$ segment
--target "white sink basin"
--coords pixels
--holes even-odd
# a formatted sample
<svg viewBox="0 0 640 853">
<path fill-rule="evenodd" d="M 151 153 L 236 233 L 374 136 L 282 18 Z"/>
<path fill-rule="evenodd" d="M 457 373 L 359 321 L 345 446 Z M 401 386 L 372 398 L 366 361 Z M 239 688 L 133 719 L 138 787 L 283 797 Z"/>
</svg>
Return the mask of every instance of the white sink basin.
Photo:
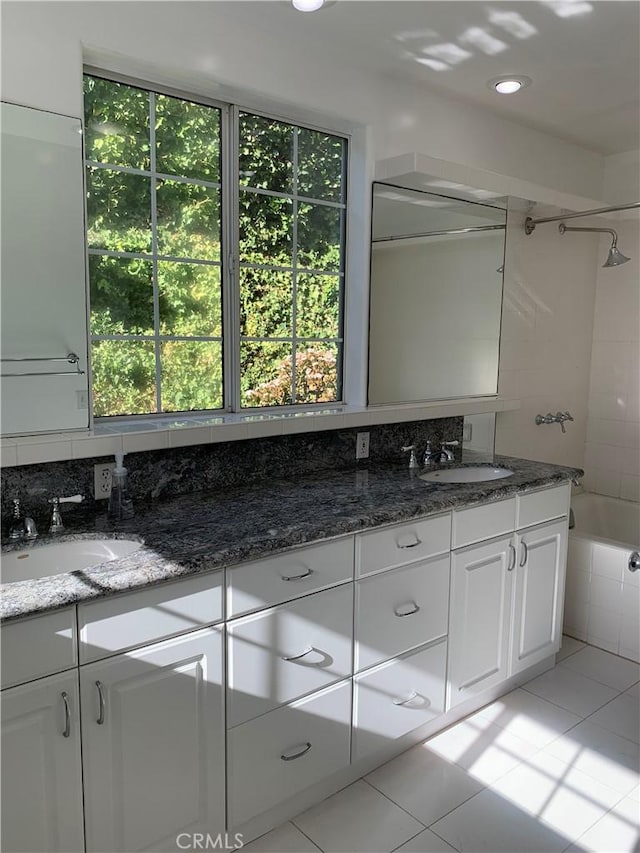
<svg viewBox="0 0 640 853">
<path fill-rule="evenodd" d="M 506 478 L 512 476 L 513 472 L 509 469 L 496 467 L 492 465 L 483 465 L 467 468 L 463 467 L 439 470 L 420 475 L 420 479 L 428 482 L 443 483 L 467 483 L 488 481 Z"/>
<path fill-rule="evenodd" d="M 140 542 L 123 539 L 94 539 L 92 540 L 77 540 L 43 545 L 3 554 L 0 560 L 0 579 L 2 583 L 10 583 L 77 571 L 129 555 L 142 547 Z"/>
</svg>

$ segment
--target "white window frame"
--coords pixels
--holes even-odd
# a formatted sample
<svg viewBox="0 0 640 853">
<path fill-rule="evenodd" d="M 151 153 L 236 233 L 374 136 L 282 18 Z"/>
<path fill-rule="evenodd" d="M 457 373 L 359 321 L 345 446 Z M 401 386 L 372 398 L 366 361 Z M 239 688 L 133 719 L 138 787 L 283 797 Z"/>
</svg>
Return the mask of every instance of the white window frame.
<svg viewBox="0 0 640 853">
<path fill-rule="evenodd" d="M 364 405 L 366 398 L 366 367 L 368 320 L 368 274 L 354 294 L 350 283 L 349 272 L 354 255 L 352 238 L 354 150 L 359 149 L 358 183 L 370 195 L 369 164 L 364 153 L 365 130 L 347 122 L 318 120 L 318 115 L 305 109 L 287 108 L 265 99 L 259 105 L 254 97 L 227 87 L 215 86 L 225 100 L 220 100 L 198 92 L 197 87 L 188 90 L 128 74 L 101 62 L 99 66 L 85 63 L 81 72 L 154 93 L 182 99 L 219 109 L 221 113 L 221 198 L 222 220 L 221 263 L 223 379 L 223 409 L 164 412 L 94 417 L 90 406 L 90 425 L 170 421 L 182 418 L 215 417 L 229 413 L 243 417 L 285 417 L 293 413 L 341 408 L 350 403 Z M 245 113 L 340 137 L 346 141 L 343 197 L 347 201 L 337 202 L 298 196 L 295 191 L 290 194 L 258 189 L 257 193 L 344 209 L 343 267 L 340 272 L 304 270 L 310 272 L 339 275 L 341 279 L 341 301 L 338 339 L 317 339 L 338 344 L 340 356 L 340 399 L 327 402 L 244 408 L 240 406 L 240 314 L 239 259 L 232 254 L 231 246 L 238 247 L 239 182 L 237 172 L 238 132 L 238 113 Z M 362 274 L 368 267 L 368 223 L 365 216 L 359 224 L 361 248 L 357 255 Z M 87 270 L 89 254 L 115 256 L 119 254 L 87 248 Z M 117 166 L 118 171 L 147 175 L 149 171 Z M 156 358 L 156 401 L 160 393 L 159 359 Z M 88 311 L 89 353 L 92 340 L 102 337 L 90 334 L 90 305 Z M 294 326 L 292 337 L 282 340 L 296 342 L 315 340 L 310 338 L 296 338 Z M 352 337 L 349 319 L 359 317 Z M 187 182 L 214 186 L 213 182 L 195 180 Z M 162 174 L 168 180 L 187 180 L 180 177 Z M 125 257 L 148 257 L 135 253 L 125 253 Z M 159 260 L 181 260 L 173 257 L 158 256 Z M 229 160 L 236 156 L 232 174 Z M 93 389 L 91 370 L 89 376 L 91 396 Z M 154 329 L 154 342 L 158 346 L 157 329 Z M 89 303 L 89 281 L 87 272 L 87 291 Z M 158 283 L 154 281 L 154 299 Z M 291 268 L 296 271 L 295 258 Z M 110 164 L 99 164 L 106 169 Z"/>
</svg>

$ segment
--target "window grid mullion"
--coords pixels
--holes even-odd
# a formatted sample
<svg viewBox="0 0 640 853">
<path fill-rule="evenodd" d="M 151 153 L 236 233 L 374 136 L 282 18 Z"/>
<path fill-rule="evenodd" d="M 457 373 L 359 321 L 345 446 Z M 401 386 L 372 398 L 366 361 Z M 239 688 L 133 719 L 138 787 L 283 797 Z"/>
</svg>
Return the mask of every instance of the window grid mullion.
<svg viewBox="0 0 640 853">
<path fill-rule="evenodd" d="M 149 261 L 153 261 L 154 257 L 152 253 L 144 253 L 92 248 L 88 248 L 88 255 L 95 255 L 118 258 L 133 259 L 140 259 Z M 165 261 L 179 263 L 188 263 L 196 265 L 202 265 L 219 267 L 222 266 L 221 261 L 216 261 L 177 256 L 163 255 L 158 253 L 155 257 L 159 261 Z"/>
<path fill-rule="evenodd" d="M 147 177 L 154 175 L 159 179 L 165 181 L 173 181 L 177 183 L 192 184 L 209 188 L 217 189 L 221 189 L 221 184 L 217 182 L 213 182 L 198 178 L 157 172 L 153 169 L 148 170 L 95 161 L 87 161 L 87 166 L 91 168 L 109 170 L 138 176 Z M 151 163 L 155 163 L 155 154 L 151 156 Z M 155 93 L 150 92 L 150 97 L 152 95 L 155 103 Z M 155 136 L 155 126 L 153 132 Z"/>
<path fill-rule="evenodd" d="M 241 410 L 241 347 L 240 324 L 239 204 L 239 111 L 237 106 L 231 105 L 227 112 L 227 129 L 223 151 L 226 161 L 223 165 L 223 175 L 227 178 L 223 183 L 223 189 L 226 182 L 227 213 L 225 218 L 227 238 L 226 253 L 222 256 L 227 259 L 227 297 L 228 309 L 226 313 L 227 327 L 224 333 L 228 368 L 227 373 L 226 408 L 233 413 Z"/>
<path fill-rule="evenodd" d="M 159 306 L 158 275 L 157 203 L 156 158 L 155 119 L 155 94 L 152 90 L 149 94 L 150 128 L 151 216 L 152 250 L 152 272 L 154 319 L 154 347 L 155 369 L 155 386 L 156 408 L 157 414 L 162 411 L 160 353 L 159 333 L 160 329 Z"/>
<path fill-rule="evenodd" d="M 297 400 L 297 366 L 296 362 L 297 348 L 296 338 L 297 330 L 297 256 L 298 234 L 298 201 L 297 197 L 298 183 L 298 128 L 294 126 L 293 133 L 293 196 L 292 245 L 292 392 L 291 404 L 295 404 Z"/>
</svg>

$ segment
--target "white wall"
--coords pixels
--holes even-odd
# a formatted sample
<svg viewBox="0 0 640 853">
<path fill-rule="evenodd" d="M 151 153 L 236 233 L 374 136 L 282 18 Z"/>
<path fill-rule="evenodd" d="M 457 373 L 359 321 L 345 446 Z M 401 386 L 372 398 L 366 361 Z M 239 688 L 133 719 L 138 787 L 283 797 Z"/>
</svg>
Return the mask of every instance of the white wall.
<svg viewBox="0 0 640 853">
<path fill-rule="evenodd" d="M 2 97 L 7 100 L 77 116 L 81 115 L 81 70 L 83 54 L 92 61 L 210 95 L 224 96 L 224 84 L 260 93 L 282 102 L 288 102 L 370 126 L 373 158 L 379 159 L 414 151 L 535 182 L 586 197 L 601 197 L 603 158 L 597 154 L 464 103 L 440 95 L 417 83 L 378 78 L 333 50 L 330 41 L 314 39 L 312 25 L 307 39 L 289 39 L 281 29 L 268 28 L 262 16 L 257 26 L 252 3 L 240 2 L 4 2 L 2 6 Z"/>
<path fill-rule="evenodd" d="M 599 242 L 592 235 L 580 234 L 561 237 L 555 223 L 539 226 L 531 236 L 526 236 L 523 227 L 524 214 L 510 212 L 508 221 L 499 381 L 499 394 L 522 399 L 519 411 L 498 413 L 496 425 L 496 449 L 498 453 L 564 465 L 583 466 L 587 424 L 587 404 L 595 287 Z M 566 423 L 566 434 L 562 432 L 559 424 L 537 426 L 534 421 L 536 414 L 555 413 L 559 410 L 571 412 L 575 421 Z"/>
</svg>

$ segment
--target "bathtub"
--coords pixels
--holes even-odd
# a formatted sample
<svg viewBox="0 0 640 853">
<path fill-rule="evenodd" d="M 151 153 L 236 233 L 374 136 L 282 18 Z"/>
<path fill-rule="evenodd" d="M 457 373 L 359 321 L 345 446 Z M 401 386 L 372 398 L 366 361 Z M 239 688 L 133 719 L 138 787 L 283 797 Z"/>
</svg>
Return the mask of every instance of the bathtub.
<svg viewBox="0 0 640 853">
<path fill-rule="evenodd" d="M 572 498 L 571 504 L 575 525 L 569 532 L 564 619 L 564 631 L 571 636 L 640 663 L 640 570 L 632 572 L 629 566 L 631 554 L 640 551 L 640 504 L 589 493 L 583 493 Z"/>
</svg>

